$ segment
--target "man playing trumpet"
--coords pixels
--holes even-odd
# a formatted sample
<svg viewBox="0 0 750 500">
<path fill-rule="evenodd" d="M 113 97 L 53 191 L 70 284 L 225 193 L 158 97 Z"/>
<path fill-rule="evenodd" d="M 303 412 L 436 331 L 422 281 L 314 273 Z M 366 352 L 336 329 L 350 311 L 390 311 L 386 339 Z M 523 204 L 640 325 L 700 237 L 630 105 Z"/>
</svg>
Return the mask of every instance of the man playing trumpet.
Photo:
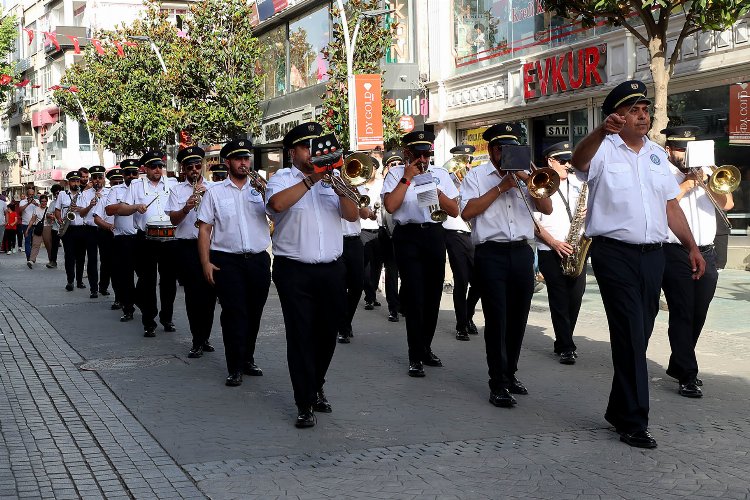
<svg viewBox="0 0 750 500">
<path fill-rule="evenodd" d="M 110 282 L 111 272 L 109 258 L 101 256 L 101 269 L 99 269 L 99 243 L 98 228 L 94 219 L 94 209 L 100 202 L 105 200 L 109 189 L 104 187 L 105 181 L 104 177 L 105 168 L 99 165 L 90 167 L 88 171 L 91 182 L 91 188 L 82 192 L 78 202 L 81 207 L 80 215 L 83 219 L 83 239 L 86 250 L 87 260 L 87 272 L 91 299 L 97 298 L 99 291 L 103 295 L 109 295 L 108 289 Z"/>
</svg>

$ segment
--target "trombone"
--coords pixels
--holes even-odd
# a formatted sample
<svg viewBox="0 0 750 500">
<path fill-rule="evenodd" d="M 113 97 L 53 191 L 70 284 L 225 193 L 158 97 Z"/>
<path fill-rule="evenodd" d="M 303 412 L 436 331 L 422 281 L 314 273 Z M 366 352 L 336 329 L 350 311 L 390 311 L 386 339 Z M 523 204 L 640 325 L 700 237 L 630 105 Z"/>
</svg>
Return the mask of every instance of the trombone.
<svg viewBox="0 0 750 500">
<path fill-rule="evenodd" d="M 708 198 L 728 229 L 733 227 L 723 208 L 719 206 L 719 204 L 711 193 L 726 195 L 730 194 L 738 188 L 741 176 L 739 169 L 733 165 L 724 165 L 720 166 L 710 166 L 711 174 L 707 185 L 703 179 L 703 172 L 702 167 L 693 167 L 688 169 L 694 176 L 699 186 L 703 188 Z"/>
<path fill-rule="evenodd" d="M 323 180 L 335 187 L 360 208 L 366 207 L 370 205 L 370 200 L 369 196 L 360 194 L 356 188 L 363 185 L 374 177 L 375 173 L 374 163 L 371 157 L 364 153 L 353 153 L 346 158 L 340 171 L 340 176 L 335 176 L 330 173 L 326 173 Z"/>
<path fill-rule="evenodd" d="M 531 197 L 538 199 L 550 198 L 558 189 L 560 184 L 560 179 L 559 174 L 549 167 L 537 168 L 533 161 L 530 164 L 530 173 L 526 183 L 527 189 Z M 522 195 L 523 200 L 535 226 L 537 233 L 541 233 L 540 227 L 535 217 L 526 197 Z M 510 174 L 516 182 L 518 188 L 522 191 L 522 183 L 513 170 Z"/>
</svg>

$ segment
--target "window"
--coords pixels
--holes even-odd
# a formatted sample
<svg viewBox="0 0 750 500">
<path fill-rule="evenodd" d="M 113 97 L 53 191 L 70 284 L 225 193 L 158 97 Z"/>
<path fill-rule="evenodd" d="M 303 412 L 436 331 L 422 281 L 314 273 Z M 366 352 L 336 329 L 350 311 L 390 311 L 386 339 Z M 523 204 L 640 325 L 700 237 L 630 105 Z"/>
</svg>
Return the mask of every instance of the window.
<svg viewBox="0 0 750 500">
<path fill-rule="evenodd" d="M 328 65 L 321 52 L 329 42 L 330 30 L 329 9 L 324 7 L 290 23 L 289 28 L 290 85 L 292 92 L 309 86 L 328 81 Z"/>
<path fill-rule="evenodd" d="M 259 65 L 264 91 L 264 98 L 269 99 L 283 95 L 286 91 L 286 26 L 283 25 L 259 37 L 260 45 L 266 49 L 265 55 L 260 60 Z"/>
<path fill-rule="evenodd" d="M 43 67 L 39 71 L 37 80 L 40 86 L 40 94 L 43 94 L 53 85 L 52 80 L 52 65 L 48 65 Z"/>
</svg>

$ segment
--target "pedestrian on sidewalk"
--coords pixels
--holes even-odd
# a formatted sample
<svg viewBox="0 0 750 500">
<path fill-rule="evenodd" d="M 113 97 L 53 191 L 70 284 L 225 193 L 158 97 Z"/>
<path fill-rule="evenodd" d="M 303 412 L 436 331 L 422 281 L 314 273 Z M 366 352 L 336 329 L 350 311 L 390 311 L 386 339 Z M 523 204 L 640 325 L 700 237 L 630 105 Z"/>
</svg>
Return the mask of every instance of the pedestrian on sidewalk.
<svg viewBox="0 0 750 500">
<path fill-rule="evenodd" d="M 5 226 L 7 221 L 7 215 L 8 209 L 6 201 L 4 199 L 0 199 L 0 244 L 4 243 Z"/>
<path fill-rule="evenodd" d="M 34 211 L 24 235 L 25 238 L 32 238 L 31 252 L 27 261 L 27 266 L 32 269 L 40 250 L 43 240 L 44 225 L 50 224 L 47 216 L 50 212 L 48 204 L 48 195 L 41 195 L 39 199 L 39 206 L 34 207 Z M 50 248 L 45 245 L 49 258 Z"/>
<path fill-rule="evenodd" d="M 8 206 L 6 214 L 5 230 L 3 238 L 3 248 L 7 253 L 9 255 L 15 252 L 15 249 L 17 237 L 17 230 L 18 216 L 15 202 L 11 202 Z"/>
<path fill-rule="evenodd" d="M 610 92 L 603 103 L 602 109 L 606 116 L 604 122 L 584 138 L 574 150 L 572 165 L 581 172 L 588 173 L 589 197 L 586 232 L 592 239 L 591 260 L 608 320 L 614 371 L 613 382 L 605 417 L 620 435 L 620 440 L 631 446 L 643 448 L 654 448 L 658 445 L 648 430 L 649 416 L 649 381 L 646 352 L 659 306 L 659 296 L 665 264 L 663 247 L 670 228 L 688 250 L 686 257 L 694 280 L 701 278 L 705 270 L 705 262 L 676 199 L 681 190 L 670 173 L 666 151 L 647 137 L 651 122 L 647 90 L 644 82 L 634 80 L 621 83 Z"/>
<path fill-rule="evenodd" d="M 36 198 L 35 188 L 31 186 L 26 189 L 26 198 L 19 201 L 17 209 L 19 213 L 20 219 L 18 227 L 19 249 L 20 250 L 22 244 L 21 239 L 23 236 L 23 246 L 27 260 L 30 261 L 32 242 L 32 237 L 31 233 L 27 231 L 29 227 L 31 219 L 34 213 L 35 209 L 39 207 L 39 203 Z"/>
</svg>

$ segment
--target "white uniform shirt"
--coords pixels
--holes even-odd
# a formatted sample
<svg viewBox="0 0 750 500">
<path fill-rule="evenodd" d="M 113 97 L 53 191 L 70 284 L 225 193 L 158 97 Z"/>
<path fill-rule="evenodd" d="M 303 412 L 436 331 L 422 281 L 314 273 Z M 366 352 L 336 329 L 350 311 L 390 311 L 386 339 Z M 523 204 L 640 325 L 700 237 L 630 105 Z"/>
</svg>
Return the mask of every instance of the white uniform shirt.
<svg viewBox="0 0 750 500">
<path fill-rule="evenodd" d="M 171 189 L 168 200 L 165 207 L 167 213 L 174 211 L 182 210 L 190 197 L 193 195 L 194 189 L 190 182 L 185 181 L 178 184 Z M 178 239 L 197 239 L 199 230 L 195 226 L 198 217 L 198 213 L 195 209 L 191 209 L 185 216 L 182 222 L 176 226 L 175 237 Z M 207 190 L 215 183 L 207 181 L 203 179 L 203 184 Z"/>
<path fill-rule="evenodd" d="M 6 216 L 5 212 L 7 208 L 7 206 L 6 202 L 1 199 L 0 200 L 0 223 L 3 227 L 6 223 Z"/>
<path fill-rule="evenodd" d="M 137 179 L 133 180 L 128 188 L 125 196 L 124 203 L 131 205 L 141 204 L 150 205 L 145 214 L 134 213 L 134 224 L 138 230 L 145 231 L 148 221 L 161 219 L 169 221 L 169 219 L 164 210 L 168 200 L 170 189 L 177 183 L 176 179 L 170 179 L 163 175 L 155 186 L 147 178 Z"/>
<path fill-rule="evenodd" d="M 326 263 L 334 261 L 340 257 L 343 251 L 342 215 L 339 197 L 329 185 L 319 181 L 292 206 L 284 212 L 277 213 L 267 206 L 267 212 L 275 226 L 273 237 L 273 255 L 286 257 L 306 263 Z M 273 195 L 301 182 L 305 176 L 300 170 L 294 167 L 281 169 L 274 174 L 268 182 L 265 199 L 270 200 Z"/>
<path fill-rule="evenodd" d="M 361 217 L 353 222 L 348 221 L 342 218 L 341 221 L 342 227 L 342 231 L 344 236 L 360 236 L 363 223 L 363 219 Z M 360 186 L 354 189 L 361 195 L 368 195 L 368 190 L 364 186 Z M 370 200 L 372 205 L 372 198 L 371 200 Z"/>
<path fill-rule="evenodd" d="M 55 209 L 61 209 L 61 219 L 65 220 L 73 198 L 76 198 L 76 205 L 81 206 L 80 202 L 83 195 L 78 195 L 77 199 L 76 197 L 79 192 L 71 196 L 69 191 L 62 192 L 61 190 L 55 202 Z M 71 226 L 79 226 L 83 225 L 83 219 L 77 212 L 72 212 L 75 217 L 70 223 Z"/>
<path fill-rule="evenodd" d="M 439 223 L 431 220 L 429 207 L 419 207 L 414 184 L 412 182 L 408 187 L 401 206 L 392 214 L 394 221 L 397 225 L 402 225 L 412 223 Z M 438 190 L 442 191 L 448 198 L 454 199 L 458 197 L 459 193 L 454 184 L 447 170 L 439 167 L 430 166 L 427 171 L 432 174 Z M 385 194 L 392 192 L 398 185 L 403 175 L 405 167 L 401 165 L 391 167 L 388 174 L 384 180 L 381 196 L 381 203 L 383 203 Z"/>
<path fill-rule="evenodd" d="M 472 241 L 475 246 L 489 241 L 506 242 L 529 240 L 534 237 L 534 224 L 523 199 L 525 195 L 529 205 L 533 209 L 533 200 L 528 194 L 526 187 L 521 191 L 516 186 L 500 195 L 485 211 L 471 220 L 472 229 Z M 486 162 L 470 170 L 462 182 L 460 207 L 462 212 L 469 201 L 480 197 L 492 189 L 497 189 L 503 178 L 491 162 Z"/>
<path fill-rule="evenodd" d="M 96 206 L 95 204 L 84 218 L 84 225 L 89 226 L 97 227 L 94 221 L 94 217 L 97 207 L 105 201 L 109 188 L 103 187 L 99 192 L 101 195 L 97 201 Z M 79 198 L 78 204 L 83 207 L 87 207 L 91 201 L 96 195 L 97 191 L 93 188 L 84 191 Z"/>
<path fill-rule="evenodd" d="M 102 196 L 99 199 L 96 205 L 92 208 L 91 213 L 95 219 L 97 217 L 110 224 L 114 224 L 114 216 L 108 216 L 105 210 L 109 193 L 113 187 L 104 187 L 101 191 Z"/>
<path fill-rule="evenodd" d="M 125 216 L 115 215 L 114 218 L 114 230 L 113 232 L 115 236 L 135 235 L 137 232 L 134 221 L 134 215 Z M 108 205 L 118 204 L 123 202 L 128 191 L 128 186 L 124 183 L 111 188 L 103 205 L 105 209 Z"/>
<path fill-rule="evenodd" d="M 635 244 L 667 242 L 668 233 L 666 202 L 680 194 L 679 187 L 669 169 L 667 154 L 662 148 L 645 137 L 643 146 L 637 154 L 626 145 L 619 135 L 611 134 L 606 137 L 591 161 L 588 173 L 589 197 L 586 224 L 586 231 L 588 236 L 604 236 Z"/>
<path fill-rule="evenodd" d="M 458 217 L 450 217 L 449 215 L 445 222 L 443 222 L 443 227 L 447 230 L 454 230 L 468 232 L 471 230 L 469 226 L 460 216 Z M 454 174 L 449 174 L 454 183 L 455 187 L 460 190 L 460 182 L 458 182 Z"/>
<path fill-rule="evenodd" d="M 679 204 L 685 214 L 688 223 L 692 234 L 698 246 L 704 246 L 713 244 L 717 230 L 716 213 L 715 209 L 704 189 L 698 186 L 687 192 L 680 200 Z M 685 180 L 685 174 L 676 167 L 670 163 L 669 168 L 675 179 L 678 184 Z M 682 244 L 670 229 L 668 232 L 668 241 L 672 243 Z"/>
<path fill-rule="evenodd" d="M 201 202 L 198 214 L 198 219 L 213 226 L 210 249 L 223 252 L 239 254 L 248 253 L 258 253 L 266 251 L 270 243 L 269 229 L 262 195 L 252 187 L 249 178 L 240 189 L 228 178 L 223 181 L 215 184 L 206 191 Z"/>
<path fill-rule="evenodd" d="M 569 231 L 571 223 L 570 217 L 575 217 L 576 208 L 583 183 L 579 178 L 580 173 L 575 174 L 568 174 L 567 178 L 561 181 L 558 191 L 551 196 L 552 208 L 552 213 L 548 215 L 543 214 L 539 212 L 535 212 L 535 216 L 539 223 L 555 240 L 562 241 L 566 241 Z M 539 250 L 552 250 L 541 238 L 537 237 L 537 245 Z M 561 194 L 566 197 L 570 211 L 570 216 L 562 198 Z"/>
<path fill-rule="evenodd" d="M 364 194 L 367 194 L 370 198 L 370 204 L 369 206 L 370 210 L 375 211 L 374 207 L 377 202 L 378 208 L 377 212 L 379 212 L 381 203 L 380 197 L 380 193 L 382 189 L 383 181 L 384 180 L 376 178 L 371 182 L 365 185 Z M 361 229 L 374 230 L 378 230 L 379 226 L 378 220 L 380 216 L 376 213 L 376 220 L 369 219 L 361 219 Z M 361 193 L 362 189 L 360 189 Z"/>
<path fill-rule="evenodd" d="M 25 210 L 21 213 L 20 224 L 29 225 L 34 212 L 35 207 L 31 206 Z M 25 198 L 20 201 L 18 205 L 19 209 L 23 209 L 27 205 L 29 204 L 28 200 Z M 36 199 L 37 204 L 40 203 Z"/>
</svg>

